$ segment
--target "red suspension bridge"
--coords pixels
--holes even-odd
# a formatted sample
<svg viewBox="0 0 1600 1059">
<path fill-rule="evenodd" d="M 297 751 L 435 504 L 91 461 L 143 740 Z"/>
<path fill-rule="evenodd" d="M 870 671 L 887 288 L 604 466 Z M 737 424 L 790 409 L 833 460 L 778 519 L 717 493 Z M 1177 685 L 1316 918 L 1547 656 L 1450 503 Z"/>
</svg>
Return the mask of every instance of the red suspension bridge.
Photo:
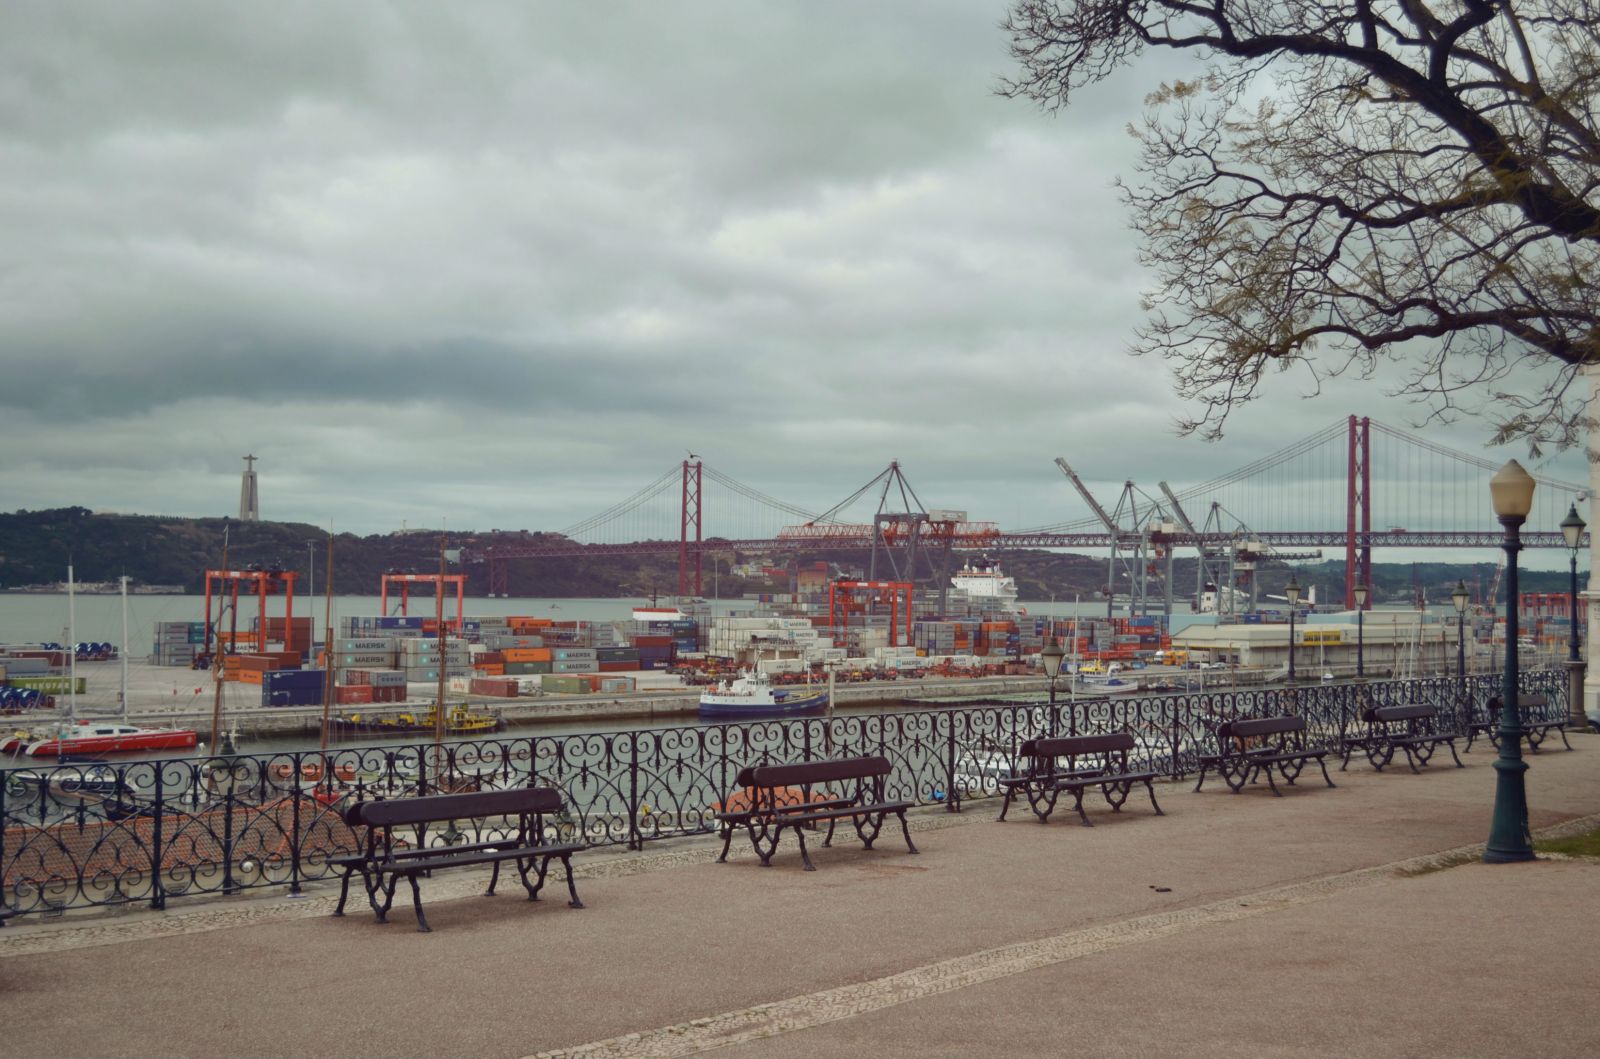
<svg viewBox="0 0 1600 1059">
<path fill-rule="evenodd" d="M 702 595 L 704 557 L 714 553 L 856 549 L 870 551 L 874 580 L 881 560 L 897 580 L 915 579 L 919 552 L 933 577 L 948 569 L 951 552 L 1029 549 L 1099 550 L 1122 556 L 1136 580 L 1181 549 L 1195 549 L 1203 569 L 1229 562 L 1312 557 L 1286 549 L 1342 549 L 1346 563 L 1346 606 L 1353 606 L 1355 584 L 1369 582 L 1373 548 L 1493 548 L 1503 536 L 1486 502 L 1486 481 L 1499 464 L 1354 415 L 1226 474 L 1177 489 L 1162 480 L 1153 493 L 1128 480 L 1110 507 L 1095 497 L 1064 458 L 1055 462 L 1090 511 L 1084 518 L 1038 527 L 1009 530 L 955 511 L 923 506 L 896 462 L 832 509 L 816 514 L 768 495 L 692 457 L 613 506 L 556 534 L 489 534 L 464 542 L 462 562 L 487 566 L 489 594 L 507 595 L 509 561 L 537 558 L 677 554 L 680 595 Z M 1557 523 L 1588 487 L 1535 475 L 1540 487 L 1522 539 L 1526 548 L 1566 547 Z M 876 499 L 876 511 L 866 520 L 847 513 Z"/>
</svg>

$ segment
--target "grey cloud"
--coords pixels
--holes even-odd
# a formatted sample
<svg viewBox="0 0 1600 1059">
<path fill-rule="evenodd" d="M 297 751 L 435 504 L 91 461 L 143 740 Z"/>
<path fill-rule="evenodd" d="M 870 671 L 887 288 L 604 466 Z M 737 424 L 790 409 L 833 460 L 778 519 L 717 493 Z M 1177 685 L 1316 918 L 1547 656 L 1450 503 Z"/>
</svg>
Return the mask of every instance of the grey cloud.
<svg viewBox="0 0 1600 1059">
<path fill-rule="evenodd" d="M 1369 385 L 1302 403 L 1290 379 L 1236 419 L 1223 446 L 1173 438 L 1176 402 L 1166 364 L 1124 357 L 1144 282 L 1111 181 L 1134 157 L 1122 126 L 1137 117 L 1141 95 L 1175 72 L 1151 59 L 1052 118 L 992 93 L 1008 66 L 997 7 L 949 2 L 872 8 L 831 2 L 790 9 L 727 3 L 609 7 L 288 2 L 264 10 L 120 0 L 96 4 L 12 3 L 0 20 L 0 408 L 9 429 L 0 508 L 66 504 L 183 514 L 227 512 L 237 494 L 238 455 L 260 453 L 266 513 L 365 531 L 412 523 L 559 529 L 624 498 L 694 450 L 739 479 L 806 509 L 826 509 L 897 457 L 927 501 L 1011 525 L 1057 522 L 1087 514 L 1049 461 L 1063 453 L 1106 493 L 1124 480 L 1203 481 L 1355 408 L 1403 420 L 1406 411 Z"/>
</svg>

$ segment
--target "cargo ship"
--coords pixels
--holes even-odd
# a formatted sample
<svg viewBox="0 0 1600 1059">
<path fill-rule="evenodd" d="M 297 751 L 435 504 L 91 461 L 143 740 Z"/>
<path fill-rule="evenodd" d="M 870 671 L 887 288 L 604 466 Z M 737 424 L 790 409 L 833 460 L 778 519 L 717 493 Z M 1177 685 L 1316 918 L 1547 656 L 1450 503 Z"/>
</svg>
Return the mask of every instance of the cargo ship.
<svg viewBox="0 0 1600 1059">
<path fill-rule="evenodd" d="M 1014 578 L 1004 575 L 998 563 L 986 555 L 974 560 L 969 560 L 951 580 L 951 587 L 965 594 L 970 603 L 977 605 L 992 605 L 1004 610 L 1017 611 L 1018 590 Z"/>
</svg>

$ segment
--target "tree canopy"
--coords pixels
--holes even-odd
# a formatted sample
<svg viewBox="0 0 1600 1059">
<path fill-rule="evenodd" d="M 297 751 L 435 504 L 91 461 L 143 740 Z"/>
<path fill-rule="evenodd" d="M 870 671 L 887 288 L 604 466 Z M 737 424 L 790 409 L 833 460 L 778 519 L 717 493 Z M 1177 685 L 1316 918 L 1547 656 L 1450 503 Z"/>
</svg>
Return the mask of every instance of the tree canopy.
<svg viewBox="0 0 1600 1059">
<path fill-rule="evenodd" d="M 1257 396 L 1267 370 L 1302 365 L 1318 379 L 1349 372 L 1370 376 L 1385 358 L 1403 365 L 1402 391 L 1425 403 L 1434 417 L 1478 405 L 1496 422 L 1496 439 L 1565 446 L 1578 442 L 1589 419 L 1580 367 L 1600 359 L 1595 283 L 1600 280 L 1600 134 L 1595 110 L 1600 71 L 1600 4 L 1584 0 L 1352 0 L 1017 0 L 1004 23 L 1020 72 L 1002 91 L 1053 110 L 1067 107 L 1074 93 L 1154 48 L 1195 55 L 1197 76 L 1161 85 L 1133 131 L 1142 144 L 1138 175 L 1121 183 L 1146 265 L 1155 275 L 1134 349 L 1170 361 L 1180 393 L 1202 409 L 1182 427 L 1216 437 L 1232 409 Z"/>
</svg>

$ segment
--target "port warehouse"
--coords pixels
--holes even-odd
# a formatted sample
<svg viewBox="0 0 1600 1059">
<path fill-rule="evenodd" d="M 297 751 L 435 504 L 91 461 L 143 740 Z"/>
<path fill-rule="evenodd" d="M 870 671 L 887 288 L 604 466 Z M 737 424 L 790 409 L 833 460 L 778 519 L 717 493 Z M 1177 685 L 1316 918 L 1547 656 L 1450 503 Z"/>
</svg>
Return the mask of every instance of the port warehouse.
<svg viewBox="0 0 1600 1059">
<path fill-rule="evenodd" d="M 822 676 L 828 668 L 852 678 L 929 672 L 966 675 L 1034 672 L 1039 651 L 1054 638 L 1077 663 L 1209 664 L 1276 669 L 1287 665 L 1289 630 L 1286 611 L 1267 611 L 1227 617 L 1188 614 L 1079 619 L 986 613 L 980 608 L 956 606 L 950 614 L 902 617 L 873 599 L 830 612 L 826 594 L 753 594 L 722 615 L 703 604 L 688 605 L 671 618 L 608 622 L 558 621 L 537 616 L 448 619 L 442 650 L 437 619 L 410 615 L 341 618 L 331 645 L 313 643 L 313 619 L 270 617 L 252 618 L 248 631 L 219 632 L 224 680 L 259 690 L 264 706 L 322 705 L 330 666 L 335 704 L 393 703 L 433 697 L 442 676 L 450 692 L 487 698 L 632 691 L 647 672 L 688 667 L 714 675 L 747 666 L 781 677 Z M 1415 611 L 1381 610 L 1367 612 L 1358 629 L 1354 612 L 1299 614 L 1293 634 L 1299 666 L 1353 672 L 1359 640 L 1366 666 L 1376 672 L 1408 669 L 1445 671 L 1457 660 L 1457 621 Z M 12 695 L 0 708 L 34 709 L 71 690 L 71 651 L 31 645 L 0 645 L 0 686 Z M 160 666 L 188 667 L 203 650 L 206 630 L 202 622 L 158 622 L 149 660 Z M 1524 599 L 1526 646 L 1557 656 L 1571 632 L 1567 615 L 1547 613 Z M 1503 641 L 1503 620 L 1476 616 L 1464 622 L 1464 654 L 1475 670 L 1490 666 Z"/>
</svg>

